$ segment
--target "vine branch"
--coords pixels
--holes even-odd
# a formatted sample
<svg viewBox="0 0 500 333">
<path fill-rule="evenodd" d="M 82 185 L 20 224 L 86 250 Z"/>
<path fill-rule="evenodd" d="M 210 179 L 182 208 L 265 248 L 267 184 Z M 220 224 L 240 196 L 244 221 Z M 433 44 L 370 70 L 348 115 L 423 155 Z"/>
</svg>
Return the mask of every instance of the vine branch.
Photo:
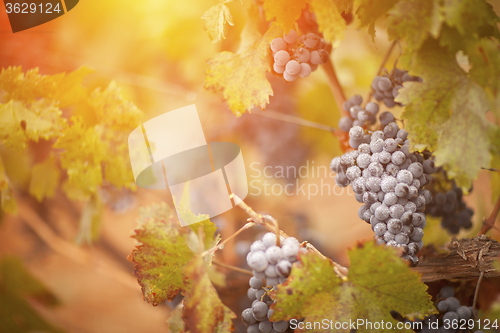
<svg viewBox="0 0 500 333">
<path fill-rule="evenodd" d="M 483 235 L 494 227 L 495 222 L 500 210 L 500 195 L 489 217 L 485 221 L 483 218 L 483 226 L 480 231 L 478 235 L 478 236 Z"/>
<path fill-rule="evenodd" d="M 346 99 L 344 93 L 336 75 L 336 73 L 330 56 L 329 61 L 322 65 L 322 66 L 327 76 L 329 85 L 338 108 L 343 116 L 349 116 L 348 112 L 343 109 L 343 104 Z"/>
<path fill-rule="evenodd" d="M 213 259 L 212 262 L 215 265 L 222 267 L 238 272 L 249 275 L 253 276 L 253 272 L 252 272 L 248 270 L 244 269 L 234 266 L 226 264 L 217 260 Z"/>
<path fill-rule="evenodd" d="M 395 41 L 393 41 L 391 45 L 387 51 L 381 63 L 375 76 L 379 76 L 385 66 L 385 65 L 391 54 L 395 46 L 398 42 L 396 39 Z M 374 89 L 370 86 L 369 94 L 367 96 L 364 100 L 363 107 L 363 109 L 370 100 L 373 94 Z"/>
</svg>

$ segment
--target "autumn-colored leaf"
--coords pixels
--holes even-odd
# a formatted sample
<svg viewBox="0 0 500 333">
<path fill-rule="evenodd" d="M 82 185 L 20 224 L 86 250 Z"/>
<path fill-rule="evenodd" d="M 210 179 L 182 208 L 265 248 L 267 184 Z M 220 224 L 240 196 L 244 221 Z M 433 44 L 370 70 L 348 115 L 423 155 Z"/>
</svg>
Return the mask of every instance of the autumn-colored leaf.
<svg viewBox="0 0 500 333">
<path fill-rule="evenodd" d="M 273 94 L 271 86 L 266 77 L 266 72 L 270 70 L 270 57 L 271 51 L 269 45 L 273 38 L 282 34 L 282 30 L 274 24 L 269 29 L 263 36 L 257 31 L 253 21 L 249 20 L 242 33 L 242 40 L 240 48 L 237 53 L 226 51 L 217 54 L 206 62 L 209 66 L 206 72 L 205 88 L 217 91 L 222 91 L 223 97 L 235 115 L 240 116 L 245 112 L 250 110 L 257 105 L 264 109 L 269 102 L 269 96 Z"/>
<path fill-rule="evenodd" d="M 283 0 L 265 0 L 263 5 L 265 12 L 267 21 L 270 21 L 276 18 L 276 24 L 282 28 L 285 32 L 289 32 L 293 28 L 296 21 L 300 18 L 302 11 L 306 5 L 309 0 L 299 0 L 295 1 Z"/>
<path fill-rule="evenodd" d="M 17 205 L 13 194 L 12 187 L 10 181 L 5 172 L 5 169 L 2 158 L 0 156 L 0 207 L 2 211 L 13 214 L 17 214 Z"/>
<path fill-rule="evenodd" d="M 186 292 L 186 276 L 184 272 L 184 267 L 193 257 L 197 248 L 192 243 L 192 239 L 198 239 L 189 227 L 180 227 L 180 223 L 175 216 L 175 212 L 164 203 L 141 209 L 139 221 L 139 226 L 132 237 L 141 242 L 128 257 L 135 265 L 134 272 L 142 288 L 144 299 L 156 306 L 167 299 L 172 300 L 181 291 Z M 215 233 L 215 228 L 203 227 L 207 231 L 212 229 Z M 204 236 L 214 238 L 214 234 Z M 194 223 L 193 228 L 198 225 Z M 206 223 L 214 223 L 207 221 Z"/>
<path fill-rule="evenodd" d="M 189 277 L 190 290 L 186 293 L 184 301 L 183 318 L 185 322 L 185 329 L 193 333 L 217 332 L 230 332 L 232 327 L 231 319 L 236 317 L 231 310 L 224 306 L 219 297 L 208 276 L 205 266 L 205 261 L 199 256 L 195 256 L 184 269 L 185 275 Z"/>
<path fill-rule="evenodd" d="M 30 194 L 34 197 L 40 202 L 46 197 L 51 197 L 54 195 L 55 191 L 59 184 L 60 175 L 60 171 L 57 166 L 53 155 L 51 155 L 43 161 L 34 165 L 31 172 L 31 178 L 30 182 L 29 189 Z"/>
<path fill-rule="evenodd" d="M 65 75 L 59 84 L 54 99 L 59 100 L 60 104 L 59 103 L 60 108 L 64 108 L 68 106 L 86 102 L 89 93 L 88 88 L 82 85 L 83 80 L 95 71 L 87 67 L 82 67 L 78 69 Z"/>
<path fill-rule="evenodd" d="M 360 26 L 364 27 L 368 26 L 368 33 L 372 36 L 372 40 L 375 36 L 375 23 L 379 17 L 387 14 L 387 12 L 400 0 L 355 0 L 355 5 L 357 5 L 356 13 L 360 21 Z"/>
<path fill-rule="evenodd" d="M 234 25 L 233 17 L 225 3 L 231 2 L 233 0 L 223 0 L 218 4 L 213 6 L 203 14 L 201 18 L 204 20 L 204 28 L 207 32 L 211 41 L 215 43 L 220 41 L 225 38 L 224 31 L 224 27 L 226 23 L 232 26 Z"/>
<path fill-rule="evenodd" d="M 0 104 L 0 142 L 2 141 L 9 147 L 19 150 L 25 149 L 27 142 L 31 140 L 37 142 L 41 139 L 46 140 L 55 136 L 59 135 L 66 122 L 61 116 L 62 112 L 58 108 L 55 103 L 45 99 L 41 99 L 32 102 L 28 105 L 16 100 L 11 100 L 4 104 Z"/>
<path fill-rule="evenodd" d="M 304 317 L 304 323 L 325 320 L 336 322 L 346 322 L 360 320 L 375 322 L 391 322 L 395 328 L 396 323 L 390 314 L 391 309 L 409 317 L 423 317 L 436 312 L 431 301 L 431 297 L 426 292 L 427 286 L 421 282 L 418 274 L 412 271 L 403 260 L 398 257 L 394 249 L 374 245 L 373 241 L 369 242 L 349 251 L 350 265 L 349 272 L 345 281 L 335 275 L 333 265 L 329 260 L 321 258 L 313 253 L 301 255 L 299 265 L 295 264 L 287 283 L 282 286 L 275 294 L 276 302 L 272 319 L 279 320 Z M 357 333 L 370 332 L 369 327 L 358 327 Z M 303 332 L 322 332 L 325 330 L 310 328 L 306 328 Z M 390 329 L 381 329 L 377 332 L 394 332 Z M 333 328 L 330 332 L 343 332 L 343 330 Z"/>
<path fill-rule="evenodd" d="M 338 1 L 332 0 L 310 0 L 311 9 L 316 15 L 316 19 L 319 26 L 319 30 L 323 33 L 324 37 L 327 41 L 335 46 L 344 38 L 344 34 L 346 27 L 346 23 L 344 19 L 340 14 L 350 6 L 344 2 L 340 2 L 337 6 Z"/>
<path fill-rule="evenodd" d="M 55 143 L 54 148 L 63 150 L 60 157 L 61 166 L 68 173 L 68 178 L 66 187 L 68 196 L 74 199 L 85 199 L 95 192 L 102 183 L 102 178 L 101 163 L 104 157 L 105 151 L 102 140 L 92 127 L 87 127 L 79 117 L 73 117 L 71 126 L 67 127 Z M 81 192 L 81 196 L 76 196 L 78 192 L 71 190 L 76 188 Z"/>
<path fill-rule="evenodd" d="M 52 99 L 57 93 L 58 88 L 65 75 L 64 73 L 57 74 L 52 76 L 40 75 L 37 68 L 29 70 L 24 74 L 21 67 L 10 67 L 0 72 L 0 90 L 7 92 L 3 99 L 7 102 L 11 100 L 18 100 L 28 102 L 32 102 L 39 98 Z"/>
</svg>

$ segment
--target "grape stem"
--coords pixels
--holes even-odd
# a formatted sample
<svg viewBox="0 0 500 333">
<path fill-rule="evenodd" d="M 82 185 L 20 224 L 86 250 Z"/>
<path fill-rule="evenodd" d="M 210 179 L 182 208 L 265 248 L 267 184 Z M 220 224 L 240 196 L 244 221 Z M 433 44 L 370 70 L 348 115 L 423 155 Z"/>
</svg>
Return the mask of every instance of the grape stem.
<svg viewBox="0 0 500 333">
<path fill-rule="evenodd" d="M 322 67 L 327 76 L 329 85 L 338 108 L 343 116 L 349 116 L 349 113 L 343 109 L 343 104 L 346 100 L 343 90 L 338 80 L 333 64 L 331 56 L 328 61 L 324 65 L 323 63 Z"/>
<path fill-rule="evenodd" d="M 231 193 L 231 198 L 239 202 L 238 206 L 239 206 L 252 217 L 247 220 L 264 226 L 270 231 L 277 234 L 277 227 L 279 228 L 275 219 L 266 214 L 265 216 L 256 213 L 256 212 L 237 196 Z M 335 262 L 329 258 L 324 255 L 318 250 L 309 242 L 304 242 L 307 248 L 318 255 L 325 260 L 329 260 L 334 266 L 334 270 L 337 275 L 344 280 L 347 280 L 348 268 L 345 267 Z M 290 237 L 283 231 L 278 229 L 279 235 L 280 235 L 286 238 Z M 270 218 L 273 222 L 270 222 Z M 273 223 L 276 222 L 276 224 Z"/>
<path fill-rule="evenodd" d="M 500 195 L 488 219 L 483 219 L 483 226 L 480 231 L 478 235 L 479 236 L 484 234 L 493 228 L 497 217 L 499 213 L 500 209 Z"/>
<path fill-rule="evenodd" d="M 206 255 L 215 253 L 218 250 L 224 248 L 224 245 L 229 241 L 244 231 L 254 226 L 256 224 L 253 222 L 248 222 L 242 227 L 238 230 L 232 235 L 227 238 L 223 241 L 216 245 L 210 249 L 203 252 L 201 254 L 202 257 L 206 256 Z"/>
<path fill-rule="evenodd" d="M 249 275 L 253 276 L 253 272 L 252 272 L 248 270 L 244 269 L 234 266 L 226 264 L 217 260 L 213 259 L 212 262 L 215 265 L 232 270 L 238 272 Z"/>
<path fill-rule="evenodd" d="M 391 45 L 387 51 L 383 59 L 375 76 L 379 76 L 385 66 L 385 65 L 391 54 L 395 46 L 398 42 L 396 39 Z M 365 99 L 364 98 L 363 109 L 364 109 L 366 105 L 370 100 L 372 97 L 374 90 L 370 85 L 370 89 L 369 93 Z"/>
</svg>

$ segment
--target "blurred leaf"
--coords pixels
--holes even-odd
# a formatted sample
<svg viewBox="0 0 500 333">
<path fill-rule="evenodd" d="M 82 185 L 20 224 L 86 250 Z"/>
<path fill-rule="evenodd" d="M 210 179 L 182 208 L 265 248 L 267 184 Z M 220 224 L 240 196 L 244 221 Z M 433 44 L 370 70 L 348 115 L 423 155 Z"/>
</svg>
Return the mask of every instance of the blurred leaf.
<svg viewBox="0 0 500 333">
<path fill-rule="evenodd" d="M 7 93 L 4 99 L 7 102 L 13 100 L 20 100 L 26 102 L 32 102 L 39 98 L 44 98 L 53 99 L 57 92 L 58 86 L 63 79 L 65 74 L 63 73 L 50 76 L 45 76 L 38 74 L 38 68 L 29 70 L 24 74 L 21 66 L 17 67 L 10 67 L 1 71 L 0 76 L 0 89 Z"/>
<path fill-rule="evenodd" d="M 404 0 L 398 2 L 389 12 L 389 17 L 387 21 L 387 29 L 390 39 L 404 39 L 406 42 L 406 52 L 419 49 L 429 35 L 435 38 L 439 35 L 442 19 L 439 3 L 433 0 Z"/>
<path fill-rule="evenodd" d="M 358 7 L 356 13 L 360 21 L 360 26 L 364 27 L 368 26 L 368 32 L 373 40 L 375 36 L 375 23 L 378 18 L 386 14 L 399 0 L 355 0 L 355 3 Z"/>
<path fill-rule="evenodd" d="M 38 163 L 33 166 L 31 173 L 31 177 L 29 191 L 32 196 L 36 198 L 36 200 L 40 202 L 46 197 L 51 197 L 54 195 L 55 191 L 59 184 L 60 172 L 55 162 L 55 157 L 51 154 L 50 156 L 46 158 L 43 162 Z"/>
<path fill-rule="evenodd" d="M 10 182 L 6 174 L 2 158 L 0 156 L 0 207 L 2 211 L 12 214 L 17 214 L 17 205 L 15 200 Z"/>
<path fill-rule="evenodd" d="M 327 41 L 335 46 L 337 46 L 344 37 L 344 33 L 346 28 L 346 22 L 341 15 L 343 11 L 352 6 L 354 0 L 341 2 L 333 0 L 310 0 L 310 3 L 312 10 L 316 15 L 316 19 L 318 23 L 320 32 L 323 32 L 324 37 Z"/>
<path fill-rule="evenodd" d="M 269 22 L 276 18 L 276 24 L 279 26 L 287 33 L 292 29 L 294 29 L 295 22 L 300 18 L 302 11 L 306 5 L 309 0 L 299 0 L 295 1 L 283 0 L 265 0 L 263 5 L 265 12 L 266 18 Z"/>
<path fill-rule="evenodd" d="M 253 107 L 258 106 L 264 109 L 269 102 L 269 96 L 273 94 L 272 88 L 266 77 L 266 72 L 270 70 L 270 56 L 271 52 L 269 44 L 276 36 L 281 35 L 282 30 L 273 23 L 263 37 L 256 29 L 255 22 L 249 20 L 242 33 L 241 44 L 239 51 L 236 54 L 228 51 L 221 52 L 210 58 L 207 62 L 209 66 L 206 72 L 205 88 L 217 91 L 221 90 L 223 94 L 223 99 L 228 102 L 229 107 L 236 116 L 240 116 L 246 111 L 250 111 Z"/>
<path fill-rule="evenodd" d="M 445 20 L 448 25 L 457 29 L 461 35 L 474 38 L 488 36 L 500 37 L 497 24 L 500 20 L 489 3 L 483 0 L 446 0 L 442 2 L 443 9 L 442 11 Z"/>
<path fill-rule="evenodd" d="M 90 244 L 94 241 L 99 238 L 102 221 L 103 207 L 103 203 L 101 199 L 97 192 L 90 196 L 90 199 L 86 202 L 81 214 L 79 225 L 79 230 L 77 235 L 75 241 L 79 244 L 85 243 Z"/>
<path fill-rule="evenodd" d="M 94 73 L 94 70 L 87 67 L 82 67 L 64 76 L 58 87 L 55 97 L 55 99 L 60 101 L 59 108 L 64 108 L 68 106 L 77 104 L 81 103 L 85 103 L 89 93 L 88 89 L 82 85 L 83 80 L 90 74 Z"/>
<path fill-rule="evenodd" d="M 7 147 L 11 147 L 18 150 L 24 150 L 29 140 L 37 142 L 41 139 L 48 139 L 58 135 L 66 122 L 64 118 L 60 118 L 62 113 L 58 108 L 55 103 L 44 99 L 40 99 L 32 102 L 29 106 L 18 101 L 12 100 L 4 104 L 0 104 L 0 141 L 3 141 Z"/>
<path fill-rule="evenodd" d="M 32 298 L 45 305 L 50 306 L 59 305 L 59 301 L 43 284 L 29 273 L 19 259 L 9 257 L 5 257 L 0 262 L 0 331 L 11 333 L 27 333 L 37 331 L 60 333 L 62 331 L 48 323 L 35 312 L 30 305 L 24 298 L 28 297 Z"/>
<path fill-rule="evenodd" d="M 68 173 L 68 179 L 64 188 L 67 194 L 71 199 L 80 200 L 87 198 L 97 190 L 102 183 L 101 163 L 105 155 L 105 150 L 104 143 L 94 129 L 86 126 L 80 117 L 73 117 L 71 126 L 67 127 L 55 143 L 54 148 L 63 150 L 60 155 L 61 166 Z M 78 195 L 76 189 L 82 192 Z"/>
<path fill-rule="evenodd" d="M 409 318 L 426 316 L 436 312 L 431 301 L 431 296 L 426 293 L 427 286 L 421 282 L 418 274 L 412 271 L 402 259 L 398 257 L 394 249 L 383 246 L 375 246 L 373 241 L 359 245 L 349 252 L 350 264 L 347 280 L 343 281 L 334 272 L 333 264 L 329 260 L 325 260 L 313 253 L 308 253 L 300 256 L 300 263 L 294 265 L 287 283 L 275 292 L 276 302 L 274 310 L 273 320 L 280 320 L 305 317 L 305 322 L 321 321 L 325 318 L 337 322 L 362 319 L 372 322 L 392 322 L 394 328 L 395 322 L 389 313 L 392 309 Z M 358 329 L 359 333 L 371 331 L 363 329 Z M 322 332 L 322 330 L 312 330 L 305 330 L 311 332 Z M 378 332 L 393 332 L 386 329 Z"/>
<path fill-rule="evenodd" d="M 222 0 L 219 4 L 213 6 L 200 17 L 204 20 L 204 28 L 207 32 L 212 42 L 216 43 L 220 41 L 225 38 L 224 32 L 224 28 L 225 22 L 232 26 L 234 25 L 233 18 L 229 10 L 225 4 L 233 0 Z"/>
<path fill-rule="evenodd" d="M 132 237 L 141 243 L 127 258 L 135 264 L 134 272 L 142 288 L 143 296 L 145 300 L 156 305 L 166 300 L 172 300 L 181 291 L 185 292 L 186 288 L 185 282 L 186 277 L 183 273 L 184 266 L 193 258 L 194 252 L 188 247 L 188 237 L 193 234 L 190 228 L 185 227 L 181 228 L 179 222 L 175 217 L 174 212 L 163 202 L 140 210 L 139 226 Z M 214 234 L 204 236 L 214 238 Z M 216 230 L 205 227 L 204 230 Z M 192 226 L 199 226 L 199 223 Z"/>
<path fill-rule="evenodd" d="M 233 312 L 223 305 L 206 272 L 204 259 L 199 256 L 195 256 L 184 269 L 184 273 L 189 279 L 189 289 L 186 294 L 184 300 L 184 307 L 182 316 L 185 323 L 185 329 L 193 333 L 197 333 L 214 332 L 217 328 L 217 332 L 231 332 L 232 324 L 231 319 L 236 317 Z"/>
<path fill-rule="evenodd" d="M 169 332 L 172 333 L 184 333 L 184 322 L 182 318 L 183 305 L 183 301 L 175 307 L 175 309 L 170 312 L 170 316 L 168 320 L 169 326 Z"/>
</svg>

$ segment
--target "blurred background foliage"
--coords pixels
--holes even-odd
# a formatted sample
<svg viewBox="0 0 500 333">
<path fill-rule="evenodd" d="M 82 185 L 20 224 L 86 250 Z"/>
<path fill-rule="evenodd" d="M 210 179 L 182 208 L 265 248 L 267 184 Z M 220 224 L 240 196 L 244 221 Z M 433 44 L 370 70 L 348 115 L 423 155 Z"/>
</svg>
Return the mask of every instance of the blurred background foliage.
<svg viewBox="0 0 500 333">
<path fill-rule="evenodd" d="M 242 149 L 249 179 L 272 184 L 295 183 L 296 179 L 258 176 L 255 170 L 270 166 L 273 174 L 279 167 L 328 166 L 331 159 L 341 153 L 337 139 L 327 131 L 286 122 L 263 116 L 261 111 L 236 118 L 218 96 L 203 89 L 206 60 L 217 52 L 237 50 L 241 31 L 246 21 L 250 1 L 227 3 L 236 24 L 225 29 L 226 40 L 213 44 L 203 29 L 202 14 L 218 1 L 193 0 L 177 1 L 86 0 L 80 2 L 76 8 L 58 19 L 30 30 L 12 34 L 5 11 L 0 11 L 0 68 L 21 65 L 24 71 L 37 67 L 43 76 L 73 71 L 85 65 L 94 71 L 83 80 L 83 86 L 90 91 L 106 87 L 115 80 L 125 99 L 134 103 L 144 114 L 143 121 L 193 103 L 197 106 L 207 141 L 229 141 L 238 144 Z M 38 202 L 27 195 L 33 164 L 50 151 L 50 145 L 43 141 L 21 154 L 1 144 L 0 151 L 6 173 L 19 199 L 18 209 L 23 211 L 22 215 L 3 214 L 0 226 L 0 289 L 0 329 L 10 328 L 6 332 L 29 332 L 35 330 L 47 332 L 168 332 L 167 320 L 172 305 L 151 306 L 142 300 L 139 286 L 132 274 L 132 264 L 125 259 L 135 244 L 130 236 L 135 226 L 139 207 L 161 201 L 172 202 L 168 192 L 122 189 L 105 184 L 88 200 L 70 201 L 60 188 L 51 197 Z M 347 263 L 345 248 L 372 237 L 370 226 L 361 222 L 357 216 L 358 204 L 351 193 L 314 195 L 257 195 L 251 188 L 246 202 L 257 211 L 273 215 L 287 233 L 312 242 L 326 254 L 343 265 Z M 355 20 L 348 27 L 345 38 L 332 55 L 339 79 L 348 97 L 354 94 L 367 95 L 370 84 L 389 45 L 383 19 L 378 21 L 375 44 L 365 30 L 358 29 L 359 22 Z M 319 69 L 308 78 L 289 83 L 269 74 L 274 93 L 267 111 L 281 113 L 336 128 L 339 114 L 324 73 Z M 481 226 L 481 219 L 492 211 L 491 192 L 500 190 L 490 186 L 491 173 L 483 170 L 474 184 L 475 192 L 465 200 L 476 210 L 473 230 L 462 232 L 461 236 L 475 235 Z M 237 312 L 246 295 L 246 277 L 224 271 L 228 276 L 213 278 L 239 291 L 240 297 L 231 289 L 220 291 L 223 301 Z M 221 255 L 225 263 L 241 265 L 251 240 L 262 230 L 255 230 L 242 235 L 237 242 L 230 242 Z M 232 233 L 245 223 L 246 215 L 234 209 L 214 219 L 223 237 Z M 430 222 L 424 241 L 443 244 L 451 238 L 436 225 Z M 299 179 L 299 184 L 335 187 L 334 177 L 311 177 Z M 19 288 L 10 286 L 11 274 L 29 275 L 26 269 L 45 285 L 25 276 L 31 282 Z M 98 121 L 95 114 L 79 104 L 72 112 L 81 116 L 87 124 Z M 397 47 L 386 65 L 391 69 L 400 52 Z M 12 317 L 1 316 L 7 309 L 22 313 Z M 500 232 L 493 230 L 493 235 L 499 240 Z M 499 13 L 500 7 L 497 1 L 495 10 Z"/>
</svg>

